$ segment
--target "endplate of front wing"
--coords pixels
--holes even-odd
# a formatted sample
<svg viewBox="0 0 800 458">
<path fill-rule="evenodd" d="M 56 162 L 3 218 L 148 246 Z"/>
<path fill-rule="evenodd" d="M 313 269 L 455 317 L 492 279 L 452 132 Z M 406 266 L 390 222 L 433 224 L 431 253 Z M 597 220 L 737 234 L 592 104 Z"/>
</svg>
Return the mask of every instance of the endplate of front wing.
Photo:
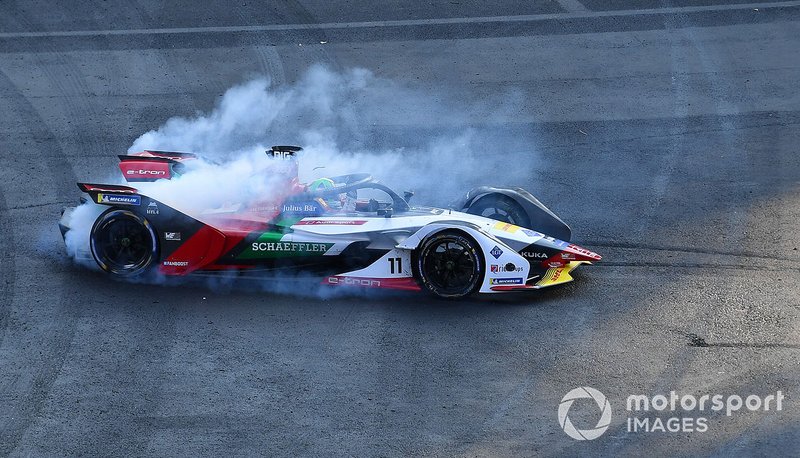
<svg viewBox="0 0 800 458">
<path fill-rule="evenodd" d="M 574 269 L 583 264 L 591 264 L 591 262 L 585 261 L 572 261 L 560 267 L 549 268 L 545 273 L 540 280 L 532 284 L 520 285 L 499 285 L 490 287 L 494 291 L 511 291 L 537 289 L 553 286 L 570 282 L 574 279 L 570 274 Z"/>
</svg>

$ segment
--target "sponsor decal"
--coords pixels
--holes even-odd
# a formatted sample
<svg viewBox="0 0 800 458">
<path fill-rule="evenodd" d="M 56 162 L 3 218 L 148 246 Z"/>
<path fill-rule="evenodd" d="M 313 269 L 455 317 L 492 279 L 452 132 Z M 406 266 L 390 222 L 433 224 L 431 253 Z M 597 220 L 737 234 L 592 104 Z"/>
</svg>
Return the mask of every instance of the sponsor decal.
<svg viewBox="0 0 800 458">
<path fill-rule="evenodd" d="M 523 257 L 528 258 L 535 258 L 546 259 L 549 257 L 546 253 L 540 252 L 521 251 L 520 253 Z"/>
<path fill-rule="evenodd" d="M 555 284 L 568 282 L 572 280 L 572 278 L 569 274 L 570 269 L 562 266 L 560 267 L 552 267 L 548 269 L 542 278 L 537 284 L 539 286 L 547 286 Z"/>
<path fill-rule="evenodd" d="M 411 291 L 419 291 L 420 287 L 413 278 L 408 277 L 398 278 L 379 278 L 338 276 L 330 276 L 325 278 L 322 283 L 333 286 L 352 286 L 361 287 L 384 288 Z"/>
<path fill-rule="evenodd" d="M 519 285 L 523 284 L 523 278 L 490 278 L 490 285 Z"/>
<path fill-rule="evenodd" d="M 496 246 L 494 246 L 494 247 L 490 252 L 490 253 L 495 259 L 499 259 L 500 256 L 504 253 L 502 249 L 500 247 Z"/>
<path fill-rule="evenodd" d="M 327 278 L 326 283 L 332 285 L 358 286 L 365 287 L 381 287 L 381 281 L 376 279 L 353 277 L 347 277 L 331 276 Z"/>
<path fill-rule="evenodd" d="M 305 220 L 305 219 L 296 223 L 296 225 L 338 225 L 345 226 L 362 225 L 366 223 L 366 220 Z"/>
<path fill-rule="evenodd" d="M 527 229 L 525 229 L 523 227 L 522 232 L 530 237 L 536 238 L 537 237 L 541 237 L 542 235 L 543 234 Z"/>
<path fill-rule="evenodd" d="M 505 265 L 496 265 L 494 264 L 490 265 L 490 272 L 494 273 L 505 272 L 519 272 L 523 271 L 523 267 L 518 267 L 512 263 L 509 263 Z"/>
<path fill-rule="evenodd" d="M 563 252 L 561 254 L 561 258 L 564 260 L 575 260 L 575 253 Z"/>
<path fill-rule="evenodd" d="M 279 206 L 275 205 L 271 205 L 273 206 L 257 206 L 246 209 L 250 212 L 261 213 L 269 213 L 278 211 Z"/>
<path fill-rule="evenodd" d="M 159 215 L 159 209 L 157 204 L 155 201 L 151 201 L 148 205 L 146 211 L 147 215 Z"/>
<path fill-rule="evenodd" d="M 588 257 L 592 257 L 593 258 L 598 256 L 597 254 L 592 252 L 588 250 L 573 244 L 572 244 L 567 247 L 567 249 L 577 252 L 577 253 Z"/>
<path fill-rule="evenodd" d="M 166 266 L 185 267 L 189 265 L 188 261 L 164 261 L 162 265 Z"/>
<path fill-rule="evenodd" d="M 516 232 L 522 228 L 513 224 L 503 222 L 499 222 L 494 225 L 495 229 L 511 233 L 515 233 Z"/>
<path fill-rule="evenodd" d="M 559 261 L 552 261 L 548 263 L 548 266 L 552 268 L 562 267 L 564 264 L 563 262 Z"/>
<path fill-rule="evenodd" d="M 285 151 L 277 151 L 273 150 L 271 153 L 271 156 L 276 159 L 285 160 L 294 160 L 294 154 L 293 152 Z"/>
<path fill-rule="evenodd" d="M 291 203 L 287 204 L 283 204 L 281 212 L 298 214 L 307 215 L 319 215 L 322 211 L 319 205 L 315 203 Z"/>
<path fill-rule="evenodd" d="M 143 175 L 148 176 L 146 175 L 155 176 L 161 176 L 166 175 L 166 171 L 160 170 L 148 170 L 140 169 L 138 170 L 127 170 L 126 174 L 129 175 Z"/>
<path fill-rule="evenodd" d="M 165 232 L 164 235 L 165 240 L 170 241 L 181 241 L 181 233 L 179 232 Z"/>
<path fill-rule="evenodd" d="M 246 248 L 239 256 L 239 258 L 248 259 L 280 258 L 285 257 L 320 256 L 324 255 L 335 243 L 315 242 L 292 242 L 283 240 L 286 234 L 279 232 L 264 232 L 256 239 L 247 244 Z"/>
<path fill-rule="evenodd" d="M 294 254 L 298 253 L 305 254 L 323 254 L 334 244 L 328 243 L 313 243 L 291 242 L 253 242 L 251 246 L 252 251 L 257 252 L 274 252 Z"/>
<path fill-rule="evenodd" d="M 104 204 L 111 204 L 132 205 L 139 206 L 141 203 L 141 197 L 138 195 L 130 195 L 108 194 L 99 193 L 97 196 L 97 203 Z"/>
</svg>

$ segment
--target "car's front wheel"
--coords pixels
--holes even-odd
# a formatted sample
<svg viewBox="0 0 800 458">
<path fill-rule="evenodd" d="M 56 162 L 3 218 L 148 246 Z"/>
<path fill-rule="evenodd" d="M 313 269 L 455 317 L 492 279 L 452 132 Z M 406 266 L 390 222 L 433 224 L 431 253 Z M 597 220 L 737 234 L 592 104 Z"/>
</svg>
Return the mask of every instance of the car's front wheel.
<svg viewBox="0 0 800 458">
<path fill-rule="evenodd" d="M 143 273 L 150 267 L 157 258 L 158 244 L 154 229 L 148 221 L 135 213 L 125 210 L 112 208 L 101 215 L 95 222 L 91 231 L 90 242 L 91 253 L 98 264 L 104 271 L 121 276 L 131 276 Z"/>
<path fill-rule="evenodd" d="M 476 242 L 464 234 L 457 232 L 444 232 L 435 234 L 427 239 L 418 251 L 415 269 L 421 283 L 426 290 L 438 297 L 451 299 L 465 297 L 478 290 L 483 279 L 484 268 L 480 248 Z"/>
</svg>

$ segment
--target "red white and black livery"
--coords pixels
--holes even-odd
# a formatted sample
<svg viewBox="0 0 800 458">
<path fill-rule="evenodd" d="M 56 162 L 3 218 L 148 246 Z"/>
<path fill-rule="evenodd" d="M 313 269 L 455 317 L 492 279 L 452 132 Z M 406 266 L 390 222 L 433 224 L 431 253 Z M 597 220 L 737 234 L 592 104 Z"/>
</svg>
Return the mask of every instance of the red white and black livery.
<svg viewBox="0 0 800 458">
<path fill-rule="evenodd" d="M 175 208 L 130 186 L 79 183 L 79 188 L 90 197 L 83 204 L 98 206 L 100 213 L 89 234 L 89 251 L 102 270 L 118 276 L 135 276 L 153 272 L 173 276 L 224 271 L 279 271 L 287 269 L 314 276 L 327 285 L 426 291 L 442 298 L 457 298 L 476 293 L 492 293 L 536 289 L 572 281 L 571 272 L 580 265 L 600 261 L 600 255 L 570 243 L 571 229 L 532 195 L 520 188 L 473 188 L 455 208 L 438 208 L 409 205 L 412 193 L 399 194 L 364 173 L 319 179 L 309 184 L 298 183 L 295 155 L 300 147 L 273 147 L 264 160 L 287 159 L 280 172 L 285 178 L 285 187 L 261 200 L 199 211 Z M 187 153 L 149 151 L 121 157 L 120 171 L 131 183 L 178 178 L 199 158 Z M 69 231 L 74 208 L 65 209 L 60 224 L 63 235 Z"/>
</svg>

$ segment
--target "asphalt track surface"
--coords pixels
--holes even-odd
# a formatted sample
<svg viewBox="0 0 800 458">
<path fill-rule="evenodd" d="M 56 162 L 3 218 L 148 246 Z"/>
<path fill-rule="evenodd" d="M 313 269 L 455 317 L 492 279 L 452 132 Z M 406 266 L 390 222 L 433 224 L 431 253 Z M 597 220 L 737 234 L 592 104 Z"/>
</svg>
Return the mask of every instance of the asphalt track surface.
<svg viewBox="0 0 800 458">
<path fill-rule="evenodd" d="M 298 1 L 263 3 L 113 1 L 1 3 L 0 11 L 0 455 L 440 455 L 797 455 L 800 448 L 800 129 L 800 2 L 745 3 L 686 0 L 671 2 L 580 0 L 513 2 L 426 2 Z M 199 285 L 160 287 L 115 282 L 67 262 L 55 224 L 61 208 L 78 198 L 74 182 L 95 177 L 93 170 L 110 170 L 136 137 L 174 116 L 209 110 L 223 91 L 250 74 L 269 74 L 278 84 L 291 83 L 315 62 L 337 68 L 364 67 L 386 77 L 430 88 L 449 87 L 468 102 L 515 88 L 526 94 L 526 108 L 509 123 L 535 131 L 543 160 L 526 186 L 571 224 L 577 241 L 605 255 L 601 265 L 581 269 L 572 285 L 531 295 L 445 304 L 419 296 L 347 297 L 325 300 L 238 290 L 217 293 Z M 627 433 L 624 398 L 634 393 L 660 394 L 672 390 L 692 394 L 786 394 L 781 412 L 710 413 L 707 432 Z M 614 412 L 609 430 L 595 441 L 575 441 L 562 432 L 555 413 L 563 395 L 579 385 L 597 388 L 609 398 Z M 576 404 L 574 421 L 581 429 L 593 426 L 599 412 Z"/>
</svg>

